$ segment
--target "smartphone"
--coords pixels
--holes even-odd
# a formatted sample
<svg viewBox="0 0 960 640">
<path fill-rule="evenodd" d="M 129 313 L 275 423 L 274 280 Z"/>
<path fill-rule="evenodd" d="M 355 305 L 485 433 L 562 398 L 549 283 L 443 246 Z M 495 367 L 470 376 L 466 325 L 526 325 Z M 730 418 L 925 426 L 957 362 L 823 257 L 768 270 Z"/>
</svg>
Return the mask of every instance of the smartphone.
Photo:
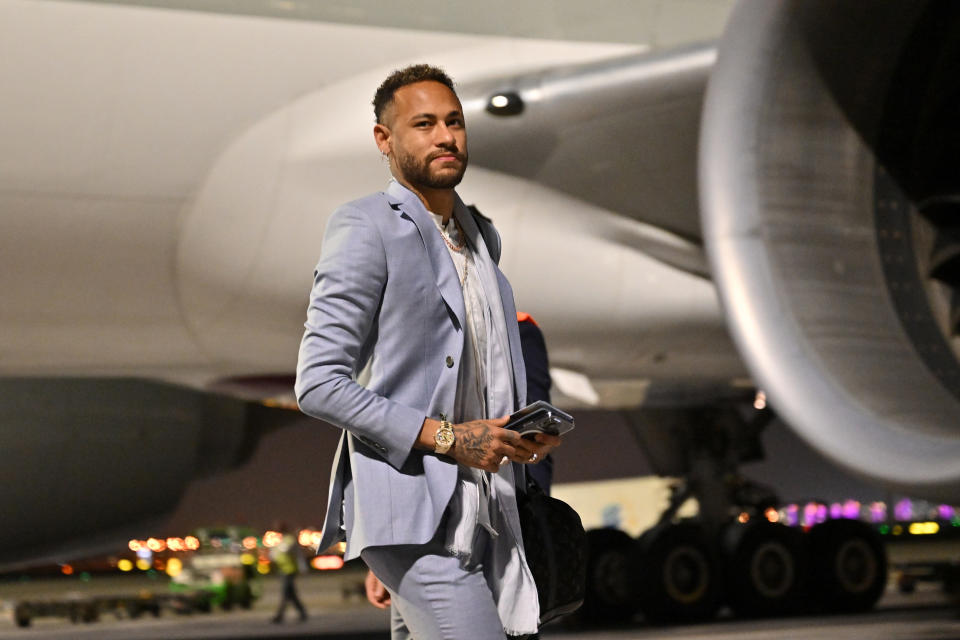
<svg viewBox="0 0 960 640">
<path fill-rule="evenodd" d="M 572 416 L 544 401 L 537 401 L 523 408 L 511 415 L 507 424 L 504 428 L 517 431 L 521 436 L 531 438 L 537 433 L 546 433 L 552 435 L 563 435 L 574 428 L 574 420 Z"/>
</svg>

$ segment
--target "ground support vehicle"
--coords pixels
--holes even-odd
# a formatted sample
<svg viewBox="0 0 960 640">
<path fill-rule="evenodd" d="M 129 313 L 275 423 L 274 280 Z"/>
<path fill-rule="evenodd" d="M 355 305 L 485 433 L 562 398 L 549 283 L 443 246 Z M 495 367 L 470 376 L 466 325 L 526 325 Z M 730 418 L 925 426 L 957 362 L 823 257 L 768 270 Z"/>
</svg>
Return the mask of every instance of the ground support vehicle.
<svg viewBox="0 0 960 640">
<path fill-rule="evenodd" d="M 146 613 L 156 617 L 164 610 L 185 614 L 196 612 L 209 612 L 211 608 L 211 597 L 208 592 L 194 590 L 173 594 L 157 594 L 145 591 L 135 595 L 115 595 L 52 599 L 23 600 L 13 603 L 13 618 L 16 625 L 24 628 L 30 626 L 35 619 L 43 617 L 67 618 L 74 623 L 92 623 L 98 621 L 103 614 L 111 614 L 121 618 L 137 618 Z"/>
</svg>

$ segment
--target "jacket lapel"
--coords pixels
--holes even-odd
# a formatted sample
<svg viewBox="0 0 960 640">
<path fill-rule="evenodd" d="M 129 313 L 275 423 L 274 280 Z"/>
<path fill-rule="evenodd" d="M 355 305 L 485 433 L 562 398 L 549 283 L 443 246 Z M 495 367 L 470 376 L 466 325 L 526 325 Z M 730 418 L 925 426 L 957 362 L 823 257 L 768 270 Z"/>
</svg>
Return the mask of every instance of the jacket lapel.
<svg viewBox="0 0 960 640">
<path fill-rule="evenodd" d="M 461 286 L 452 260 L 433 219 L 416 195 L 395 181 L 390 181 L 387 192 L 388 198 L 391 208 L 406 216 L 416 225 L 435 276 L 436 283 L 443 299 L 455 318 L 459 330 L 463 330 L 465 319 L 465 309 Z"/>
</svg>

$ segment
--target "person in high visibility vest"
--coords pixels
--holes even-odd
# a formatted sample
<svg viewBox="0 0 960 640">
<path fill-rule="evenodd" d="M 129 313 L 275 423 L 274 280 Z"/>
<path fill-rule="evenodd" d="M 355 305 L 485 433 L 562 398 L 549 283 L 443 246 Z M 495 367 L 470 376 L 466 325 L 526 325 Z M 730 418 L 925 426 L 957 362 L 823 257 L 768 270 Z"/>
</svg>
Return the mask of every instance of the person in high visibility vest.
<svg viewBox="0 0 960 640">
<path fill-rule="evenodd" d="M 276 624 L 283 622 L 284 614 L 288 604 L 292 604 L 299 612 L 300 622 L 305 621 L 308 616 L 305 608 L 297 594 L 295 583 L 295 579 L 298 574 L 305 570 L 305 563 L 297 541 L 286 523 L 277 523 L 274 529 L 283 535 L 279 544 L 271 549 L 270 555 L 272 560 L 283 576 L 283 582 L 280 602 L 276 613 L 271 621 Z"/>
</svg>

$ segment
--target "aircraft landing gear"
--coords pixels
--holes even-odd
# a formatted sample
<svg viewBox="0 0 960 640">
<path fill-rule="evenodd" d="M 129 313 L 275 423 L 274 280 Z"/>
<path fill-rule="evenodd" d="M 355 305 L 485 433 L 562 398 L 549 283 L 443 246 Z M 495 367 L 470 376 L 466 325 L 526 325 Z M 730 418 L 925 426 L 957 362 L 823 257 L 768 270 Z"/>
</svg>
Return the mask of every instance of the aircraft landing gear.
<svg viewBox="0 0 960 640">
<path fill-rule="evenodd" d="M 578 613 L 581 620 L 588 624 L 615 624 L 629 621 L 637 611 L 636 599 L 631 589 L 628 576 L 628 555 L 636 543 L 630 536 L 619 530 L 610 528 L 587 531 L 589 554 L 587 569 L 587 586 L 584 602 Z"/>
<path fill-rule="evenodd" d="M 742 477 L 737 469 L 741 463 L 763 457 L 758 435 L 773 416 L 769 411 L 747 412 L 742 404 L 722 407 L 642 410 L 632 417 L 634 432 L 659 475 L 681 477 L 658 524 L 634 540 L 614 529 L 588 531 L 591 548 L 586 598 L 580 615 L 582 621 L 605 624 L 630 620 L 639 608 L 650 622 L 697 621 L 713 616 L 721 606 L 728 605 L 735 615 L 752 617 L 799 613 L 807 611 L 853 612 L 872 608 L 886 586 L 887 564 L 881 537 L 866 523 L 853 520 L 831 520 L 815 526 L 809 533 L 767 520 L 779 499 L 770 489 Z M 690 498 L 696 498 L 700 511 L 695 519 L 678 519 L 681 506 Z"/>
<path fill-rule="evenodd" d="M 882 594 L 887 583 L 887 564 L 884 549 L 879 535 L 863 522 L 851 520 L 832 520 L 818 525 L 811 530 L 809 537 L 816 602 L 822 610 L 833 612 L 854 612 L 867 610 L 873 607 Z"/>
<path fill-rule="evenodd" d="M 807 580 L 807 551 L 805 541 L 801 532 L 779 524 L 760 520 L 743 524 L 738 522 L 729 524 L 722 533 L 721 545 L 725 561 L 725 592 L 729 604 L 736 615 L 750 617 L 771 616 L 798 612 L 804 599 Z"/>
<path fill-rule="evenodd" d="M 638 540 L 631 555 L 630 570 L 635 597 L 646 618 L 656 622 L 687 621 L 703 620 L 713 616 L 720 605 L 719 566 L 713 546 L 704 528 L 692 522 L 662 523 L 644 533 Z"/>
</svg>

